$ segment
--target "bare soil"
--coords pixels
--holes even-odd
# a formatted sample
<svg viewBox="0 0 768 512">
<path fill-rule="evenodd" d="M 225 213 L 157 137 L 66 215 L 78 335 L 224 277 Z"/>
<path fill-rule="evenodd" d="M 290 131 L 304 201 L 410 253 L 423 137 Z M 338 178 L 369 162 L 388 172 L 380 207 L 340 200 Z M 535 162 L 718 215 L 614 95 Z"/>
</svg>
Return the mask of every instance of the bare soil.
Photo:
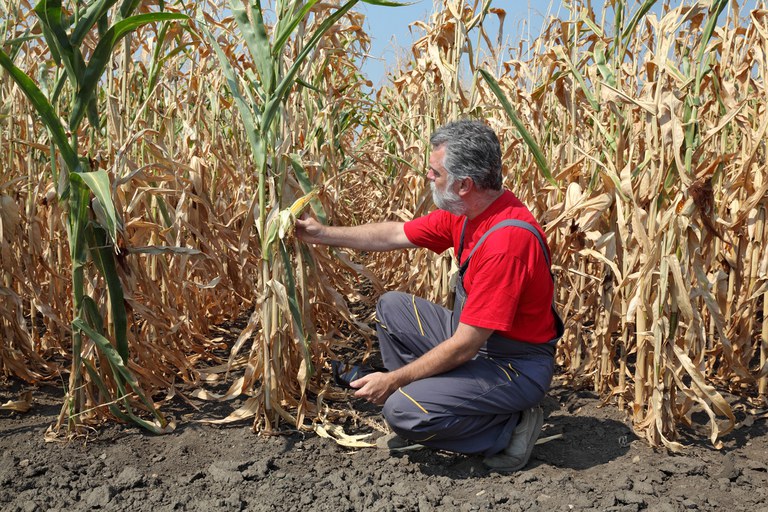
<svg viewBox="0 0 768 512">
<path fill-rule="evenodd" d="M 527 469 L 513 474 L 501 474 L 484 469 L 481 458 L 425 449 L 392 455 L 376 449 L 349 450 L 316 435 L 294 432 L 274 437 L 262 437 L 252 433 L 249 422 L 222 427 L 200 424 L 187 415 L 173 434 L 152 436 L 131 425 L 107 424 L 87 437 L 65 442 L 45 443 L 43 434 L 60 410 L 61 391 L 54 387 L 31 388 L 14 380 L 0 381 L 0 404 L 32 389 L 34 398 L 32 410 L 25 414 L 0 411 L 0 511 L 94 510 L 183 510 L 320 511 L 545 510 L 666 511 L 691 510 L 768 511 L 768 440 L 765 420 L 758 420 L 726 437 L 724 449 L 716 451 L 705 441 L 683 440 L 691 444 L 681 456 L 650 448 L 644 441 L 637 439 L 616 406 L 604 406 L 592 393 L 555 386 L 543 404 L 546 418 L 542 438 L 562 433 L 562 437 L 537 446 Z"/>
</svg>

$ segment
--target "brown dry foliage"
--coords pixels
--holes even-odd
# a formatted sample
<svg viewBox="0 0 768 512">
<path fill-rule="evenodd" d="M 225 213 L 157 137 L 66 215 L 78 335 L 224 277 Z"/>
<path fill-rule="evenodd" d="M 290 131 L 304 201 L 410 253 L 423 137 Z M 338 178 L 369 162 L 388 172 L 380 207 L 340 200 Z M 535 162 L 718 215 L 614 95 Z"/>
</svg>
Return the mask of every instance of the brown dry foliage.
<svg viewBox="0 0 768 512">
<path fill-rule="evenodd" d="M 621 61 L 607 61 L 612 80 L 598 66 L 597 55 L 612 44 L 613 36 L 595 32 L 576 11 L 572 19 L 552 20 L 528 52 L 516 47 L 505 61 L 477 8 L 450 1 L 426 23 L 409 60 L 373 97 L 361 90 L 356 53 L 367 44 L 357 16 L 329 35 L 313 60 L 321 96 L 305 88 L 294 89 L 283 121 L 292 127 L 278 154 L 297 157 L 318 187 L 329 222 L 340 224 L 411 218 L 432 208 L 424 176 L 429 133 L 440 123 L 463 116 L 482 117 L 500 134 L 507 184 L 541 220 L 549 237 L 558 284 L 557 303 L 568 322 L 557 356 L 565 377 L 576 385 L 587 385 L 631 414 L 637 430 L 653 444 L 676 449 L 677 426 L 692 424 L 691 413 L 701 409 L 712 418 L 708 433 L 713 443 L 735 425 L 734 411 L 722 391 L 748 398 L 758 407 L 765 407 L 768 335 L 765 322 L 768 258 L 765 250 L 766 170 L 768 11 L 730 12 L 709 41 L 708 65 L 697 99 L 689 75 L 707 17 L 704 3 L 646 16 L 635 29 Z M 121 271 L 132 320 L 129 333 L 133 368 L 146 388 L 156 392 L 201 383 L 206 365 L 221 362 L 224 345 L 213 326 L 254 306 L 262 288 L 258 242 L 246 235 L 253 224 L 254 175 L 245 135 L 208 43 L 181 30 L 166 45 L 187 49 L 166 63 L 156 89 L 147 94 L 145 77 L 155 39 L 152 27 L 132 39 L 132 54 L 142 56 L 126 69 L 116 62 L 109 96 L 100 103 L 107 118 L 107 136 L 90 157 L 109 171 L 116 185 L 114 197 L 125 223 L 126 256 Z M 69 305 L 65 232 L 50 177 L 47 137 L 12 82 L 0 83 L 0 270 L 0 361 L 4 372 L 33 382 L 54 376 L 68 353 Z M 333 251 L 310 247 L 313 264 L 297 274 L 303 282 L 302 309 L 312 323 L 313 362 L 319 367 L 342 345 L 366 333 L 365 321 L 349 312 L 349 303 L 363 300 L 354 261 L 363 261 L 383 283 L 443 302 L 450 301 L 450 256 L 417 251 L 354 255 L 346 262 Z M 335 396 L 323 371 L 310 380 L 315 403 L 300 389 L 301 355 L 298 347 L 288 342 L 273 378 L 280 380 L 279 416 L 300 425 L 323 414 L 322 396 Z M 486 84 L 472 72 L 482 67 L 494 71 L 512 106 L 546 156 L 557 186 L 544 179 L 526 146 Z M 255 342 L 245 359 L 244 380 L 233 383 L 230 396 L 246 392 L 258 396 L 264 358 Z M 230 20 L 208 16 L 238 73 L 249 73 Z M 273 184 L 272 209 L 285 208 L 301 192 L 290 176 Z M 200 254 L 142 254 L 130 249 L 149 245 L 178 246 L 199 250 Z M 696 99 L 697 145 L 685 141 L 686 102 Z M 30 43 L 19 56 L 32 77 L 46 58 Z M 335 130 L 341 114 L 351 115 L 361 132 Z M 289 315 L 282 310 L 275 329 L 292 334 Z M 32 26 L 33 20 L 19 19 L 6 41 Z M 261 322 L 255 312 L 245 334 L 259 331 Z M 596 14 L 586 9 L 584 16 L 599 27 Z M 299 265 L 302 252 L 297 245 L 290 252 Z M 250 413 L 266 414 L 255 400 Z M 274 416 L 259 425 L 274 429 Z M 688 171 L 685 152 L 693 147 Z M 92 282 L 94 294 L 104 285 Z"/>
</svg>

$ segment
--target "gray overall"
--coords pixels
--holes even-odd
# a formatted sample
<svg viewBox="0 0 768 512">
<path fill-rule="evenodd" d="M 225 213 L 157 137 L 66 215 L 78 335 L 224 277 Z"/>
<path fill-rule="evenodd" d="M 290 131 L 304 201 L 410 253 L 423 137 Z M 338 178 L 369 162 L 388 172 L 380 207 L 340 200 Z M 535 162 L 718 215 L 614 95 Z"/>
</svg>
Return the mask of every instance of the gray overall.
<svg viewBox="0 0 768 512">
<path fill-rule="evenodd" d="M 393 430 L 402 437 L 434 448 L 469 454 L 494 455 L 508 445 L 521 412 L 538 404 L 548 390 L 553 373 L 555 344 L 563 333 L 563 324 L 555 308 L 553 299 L 552 310 L 556 322 L 557 336 L 548 343 L 534 344 L 511 340 L 493 333 L 475 358 L 450 371 L 413 382 L 395 391 L 387 400 L 383 409 L 383 415 Z M 387 369 L 394 370 L 408 364 L 454 334 L 466 299 L 462 278 L 475 251 L 497 229 L 512 227 L 525 229 L 536 237 L 549 265 L 549 255 L 538 231 L 525 221 L 507 220 L 497 224 L 484 234 L 460 268 L 453 311 L 412 295 L 399 292 L 388 292 L 381 297 L 377 305 L 377 330 L 383 362 Z M 463 245 L 465 221 L 458 255 L 460 262 Z"/>
</svg>

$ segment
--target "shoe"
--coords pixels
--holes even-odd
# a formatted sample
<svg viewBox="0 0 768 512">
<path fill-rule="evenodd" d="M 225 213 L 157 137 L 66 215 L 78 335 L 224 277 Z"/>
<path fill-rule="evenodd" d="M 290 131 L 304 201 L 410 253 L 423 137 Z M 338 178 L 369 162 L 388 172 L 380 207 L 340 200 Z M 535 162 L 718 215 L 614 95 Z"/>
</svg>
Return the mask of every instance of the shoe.
<svg viewBox="0 0 768 512">
<path fill-rule="evenodd" d="M 408 440 L 394 433 L 390 433 L 376 439 L 376 445 L 378 449 L 387 450 L 391 452 L 414 450 L 421 449 L 425 447 L 412 441 Z"/>
<path fill-rule="evenodd" d="M 538 406 L 522 412 L 520 420 L 512 435 L 509 445 L 501 453 L 484 458 L 483 462 L 488 468 L 500 471 L 516 471 L 521 469 L 526 466 L 530 458 L 532 450 L 539 435 L 543 424 L 543 410 Z"/>
</svg>

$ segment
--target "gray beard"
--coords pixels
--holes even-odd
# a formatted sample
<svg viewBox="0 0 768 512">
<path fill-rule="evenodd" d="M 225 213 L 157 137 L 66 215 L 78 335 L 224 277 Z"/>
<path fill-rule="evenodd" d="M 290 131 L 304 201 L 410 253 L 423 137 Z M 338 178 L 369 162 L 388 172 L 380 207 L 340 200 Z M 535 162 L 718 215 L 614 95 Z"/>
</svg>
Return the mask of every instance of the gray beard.
<svg viewBox="0 0 768 512">
<path fill-rule="evenodd" d="M 450 189 L 450 182 L 446 187 L 446 191 L 439 191 L 434 182 L 430 182 L 431 191 L 434 204 L 440 209 L 447 211 L 452 214 L 459 216 L 466 214 L 466 207 L 458 195 Z"/>
</svg>

